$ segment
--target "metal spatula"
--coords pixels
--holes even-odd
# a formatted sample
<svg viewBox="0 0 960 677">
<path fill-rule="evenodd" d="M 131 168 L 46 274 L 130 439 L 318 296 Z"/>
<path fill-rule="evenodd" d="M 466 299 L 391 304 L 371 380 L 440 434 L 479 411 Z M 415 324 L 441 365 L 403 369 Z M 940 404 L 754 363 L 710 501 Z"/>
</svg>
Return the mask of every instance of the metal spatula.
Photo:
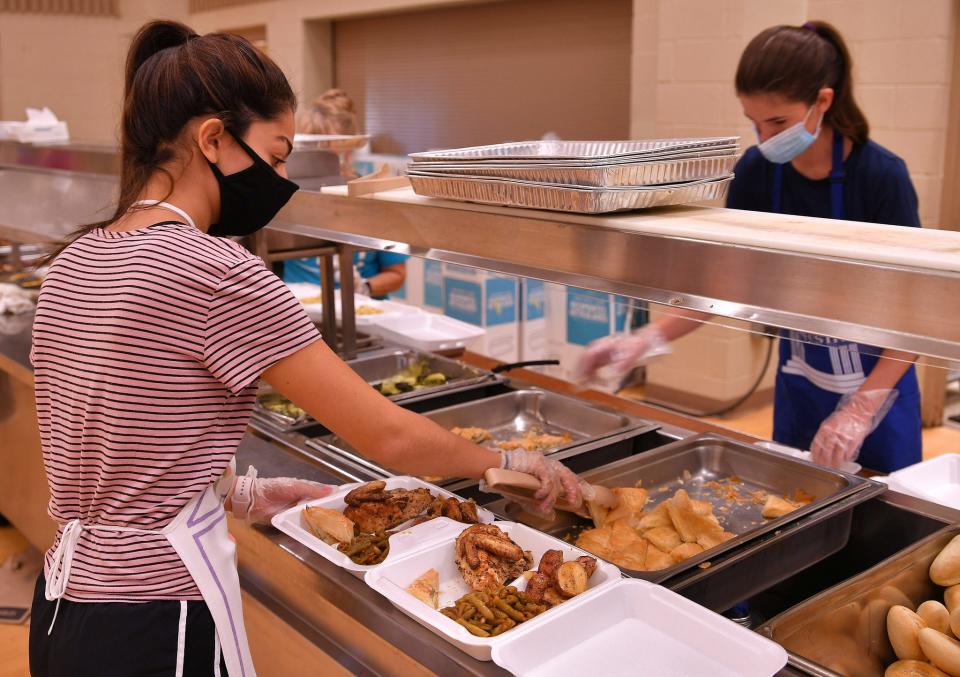
<svg viewBox="0 0 960 677">
<path fill-rule="evenodd" d="M 530 503 L 534 501 L 533 495 L 540 489 L 541 483 L 535 476 L 515 471 L 496 468 L 492 468 L 485 471 L 484 479 L 490 490 L 521 502 Z M 596 493 L 593 503 L 604 508 L 614 509 L 618 504 L 618 498 L 614 493 L 605 487 L 597 485 L 589 485 Z M 565 502 L 559 501 L 554 505 L 556 509 L 574 513 L 589 519 L 593 518 L 586 504 L 576 508 Z"/>
</svg>

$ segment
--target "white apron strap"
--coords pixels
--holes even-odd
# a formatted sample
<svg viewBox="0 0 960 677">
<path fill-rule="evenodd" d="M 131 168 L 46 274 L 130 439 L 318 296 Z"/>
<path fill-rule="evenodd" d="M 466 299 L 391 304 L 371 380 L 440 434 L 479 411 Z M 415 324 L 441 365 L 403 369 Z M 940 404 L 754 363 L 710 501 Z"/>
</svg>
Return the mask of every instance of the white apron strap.
<svg viewBox="0 0 960 677">
<path fill-rule="evenodd" d="M 162 532 L 179 555 L 200 591 L 215 623 L 223 658 L 230 677 L 256 677 L 248 645 L 242 613 L 240 585 L 236 564 L 236 546 L 228 531 L 225 511 L 215 488 L 211 484 L 201 494 L 189 502 L 181 512 Z"/>
</svg>

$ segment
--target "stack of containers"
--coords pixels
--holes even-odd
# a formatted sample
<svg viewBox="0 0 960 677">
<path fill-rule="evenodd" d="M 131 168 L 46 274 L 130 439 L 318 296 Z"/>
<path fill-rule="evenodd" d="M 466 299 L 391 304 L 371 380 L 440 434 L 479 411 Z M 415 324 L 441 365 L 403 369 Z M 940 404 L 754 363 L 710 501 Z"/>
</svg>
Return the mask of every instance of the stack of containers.
<svg viewBox="0 0 960 677">
<path fill-rule="evenodd" d="M 721 199 L 726 196 L 739 149 L 739 137 L 713 137 L 708 138 L 619 141 L 531 141 L 411 154 L 408 172 L 414 192 L 426 196 L 499 205 L 584 213 L 599 213 L 655 207 Z"/>
</svg>

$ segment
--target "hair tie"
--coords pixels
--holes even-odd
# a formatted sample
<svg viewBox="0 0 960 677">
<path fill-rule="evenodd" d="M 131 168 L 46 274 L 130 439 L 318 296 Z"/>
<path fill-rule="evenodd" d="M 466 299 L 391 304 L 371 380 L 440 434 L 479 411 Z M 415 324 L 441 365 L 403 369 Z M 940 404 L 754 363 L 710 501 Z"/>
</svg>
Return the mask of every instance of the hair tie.
<svg viewBox="0 0 960 677">
<path fill-rule="evenodd" d="M 809 30 L 818 34 L 817 27 L 813 21 L 808 21 L 801 26 L 801 28 Z"/>
</svg>

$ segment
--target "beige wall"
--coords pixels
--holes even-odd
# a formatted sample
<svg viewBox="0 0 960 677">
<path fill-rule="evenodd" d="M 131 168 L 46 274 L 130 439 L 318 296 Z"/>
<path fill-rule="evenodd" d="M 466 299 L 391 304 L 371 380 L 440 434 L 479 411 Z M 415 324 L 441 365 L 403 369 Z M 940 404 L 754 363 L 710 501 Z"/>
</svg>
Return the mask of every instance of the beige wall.
<svg viewBox="0 0 960 677">
<path fill-rule="evenodd" d="M 738 132 L 748 144 L 753 141 L 753 130 L 745 120 L 733 92 L 733 77 L 741 50 L 756 33 L 769 26 L 782 23 L 798 25 L 811 18 L 833 22 L 848 40 L 854 63 L 855 92 L 873 128 L 874 139 L 906 160 L 919 196 L 921 217 L 925 225 L 937 226 L 942 184 L 956 4 L 950 0 L 927 0 L 908 2 L 897 0 L 641 0 L 635 1 L 644 12 L 656 12 L 658 34 L 656 104 L 656 134 L 662 136 L 712 134 Z"/>
<path fill-rule="evenodd" d="M 630 109 L 632 137 L 740 133 L 749 144 L 754 136 L 732 91 L 732 79 L 741 50 L 752 36 L 767 26 L 819 18 L 834 22 L 849 39 L 855 62 L 856 91 L 873 126 L 876 140 L 906 159 L 918 191 L 924 224 L 934 226 L 938 222 L 956 5 L 949 0 L 634 0 Z M 276 0 L 187 15 L 187 0 L 123 0 L 119 19 L 0 14 L 0 119 L 21 119 L 26 105 L 50 105 L 69 122 L 75 139 L 114 140 L 121 93 L 123 56 L 131 34 L 144 20 L 156 16 L 184 19 L 200 32 L 264 25 L 271 54 L 288 74 L 297 93 L 307 101 L 332 83 L 330 20 L 366 14 L 473 2 L 464 0 Z"/>
<path fill-rule="evenodd" d="M 122 96 L 123 66 L 126 49 L 135 30 L 148 19 L 158 17 L 181 18 L 186 15 L 186 0 L 123 0 L 120 4 L 121 16 L 114 18 L 8 13 L 0 13 L 0 119 L 23 120 L 25 107 L 47 105 L 68 122 L 73 139 L 102 142 L 115 140 Z"/>
</svg>

